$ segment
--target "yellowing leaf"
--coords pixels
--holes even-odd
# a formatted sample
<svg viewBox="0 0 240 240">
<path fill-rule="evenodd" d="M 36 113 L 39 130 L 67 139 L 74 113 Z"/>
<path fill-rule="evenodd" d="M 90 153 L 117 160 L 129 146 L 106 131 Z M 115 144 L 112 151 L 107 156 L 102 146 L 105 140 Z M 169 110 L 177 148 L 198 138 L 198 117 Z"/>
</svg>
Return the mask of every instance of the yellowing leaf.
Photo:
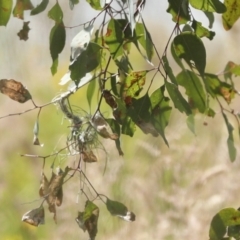
<svg viewBox="0 0 240 240">
<path fill-rule="evenodd" d="M 32 98 L 28 90 L 19 82 L 12 79 L 11 80 L 3 79 L 1 80 L 0 81 L 0 92 L 8 96 L 12 99 L 21 103 L 25 103 L 27 101 Z"/>
<path fill-rule="evenodd" d="M 224 26 L 225 30 L 230 30 L 233 26 L 236 21 L 237 21 L 240 16 L 240 1 L 236 0 L 225 0 L 224 3 L 227 9 L 227 10 L 222 16 L 223 28 Z"/>
<path fill-rule="evenodd" d="M 41 205 L 41 207 L 29 211 L 23 215 L 22 220 L 23 221 L 29 224 L 34 226 L 38 226 L 40 224 L 44 224 L 45 220 L 44 219 L 45 216 L 44 209 Z"/>
</svg>

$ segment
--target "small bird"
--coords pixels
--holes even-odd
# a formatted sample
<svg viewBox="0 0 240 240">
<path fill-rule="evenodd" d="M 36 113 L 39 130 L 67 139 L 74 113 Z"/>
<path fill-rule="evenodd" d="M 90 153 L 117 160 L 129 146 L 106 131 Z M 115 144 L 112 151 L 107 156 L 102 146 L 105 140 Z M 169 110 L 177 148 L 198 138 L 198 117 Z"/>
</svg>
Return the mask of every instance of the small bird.
<svg viewBox="0 0 240 240">
<path fill-rule="evenodd" d="M 89 43 L 91 39 L 91 34 L 92 36 L 93 30 L 94 30 L 93 25 L 89 25 L 89 26 L 81 30 L 72 40 L 70 45 L 71 47 L 70 65 L 70 66 L 75 62 L 82 52 L 86 50 Z"/>
</svg>

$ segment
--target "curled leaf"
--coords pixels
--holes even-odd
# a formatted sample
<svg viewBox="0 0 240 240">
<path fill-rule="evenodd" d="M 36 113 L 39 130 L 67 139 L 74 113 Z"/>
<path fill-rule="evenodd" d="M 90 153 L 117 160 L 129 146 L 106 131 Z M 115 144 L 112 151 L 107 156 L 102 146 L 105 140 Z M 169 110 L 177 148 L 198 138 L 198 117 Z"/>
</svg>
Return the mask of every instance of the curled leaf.
<svg viewBox="0 0 240 240">
<path fill-rule="evenodd" d="M 106 205 L 108 210 L 112 215 L 117 216 L 127 221 L 135 221 L 136 217 L 134 213 L 127 210 L 129 209 L 125 206 L 125 205 L 120 202 L 111 200 L 108 197 L 107 200 Z"/>
<path fill-rule="evenodd" d="M 21 82 L 16 81 L 12 79 L 9 80 L 5 79 L 1 79 L 0 82 L 0 92 L 8 96 L 12 99 L 21 103 L 25 103 L 27 101 L 32 98 L 28 90 L 23 86 Z"/>
<path fill-rule="evenodd" d="M 52 174 L 52 176 L 50 181 L 50 183 L 43 172 L 42 175 L 41 183 L 40 187 L 39 192 L 40 197 L 42 197 L 46 198 L 46 200 L 49 206 L 49 211 L 53 213 L 54 213 L 54 218 L 55 222 L 57 221 L 56 216 L 56 206 L 61 206 L 63 198 L 63 193 L 62 186 L 64 179 L 64 178 L 67 174 L 69 170 L 69 169 L 67 166 L 64 172 L 59 168 L 57 168 L 57 173 L 56 175 L 53 171 Z"/>
<path fill-rule="evenodd" d="M 118 139 L 118 135 L 115 133 L 113 133 L 109 125 L 106 120 L 102 117 L 100 112 L 98 110 L 95 115 L 92 117 L 91 122 L 92 125 L 101 136 L 105 138 L 109 138 L 113 140 L 114 140 Z"/>
<path fill-rule="evenodd" d="M 117 104 L 113 96 L 110 91 L 106 90 L 103 90 L 102 94 L 106 102 L 111 108 L 116 109 L 118 105 Z"/>
<path fill-rule="evenodd" d="M 23 215 L 22 220 L 23 221 L 29 224 L 37 227 L 40 224 L 44 224 L 45 222 L 44 218 L 45 216 L 44 208 L 42 206 L 40 207 L 29 211 Z"/>
</svg>

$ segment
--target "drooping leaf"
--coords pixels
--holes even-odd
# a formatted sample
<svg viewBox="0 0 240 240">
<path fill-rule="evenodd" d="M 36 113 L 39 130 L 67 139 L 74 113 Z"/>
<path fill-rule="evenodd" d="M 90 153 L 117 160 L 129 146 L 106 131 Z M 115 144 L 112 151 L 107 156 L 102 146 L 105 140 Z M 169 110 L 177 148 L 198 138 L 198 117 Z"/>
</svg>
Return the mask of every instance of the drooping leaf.
<svg viewBox="0 0 240 240">
<path fill-rule="evenodd" d="M 33 145 L 37 145 L 42 147 L 44 144 L 41 144 L 38 137 L 39 131 L 39 124 L 38 119 L 37 119 L 34 125 L 33 132 L 34 134 Z"/>
<path fill-rule="evenodd" d="M 215 34 L 215 32 L 211 31 L 210 31 L 206 28 L 202 26 L 202 23 L 194 20 L 192 23 L 192 27 L 194 30 L 196 35 L 201 38 L 204 37 L 206 37 L 211 40 L 214 38 Z"/>
<path fill-rule="evenodd" d="M 76 219 L 75 219 L 79 226 L 84 232 L 87 230 L 90 238 L 90 240 L 95 240 L 96 234 L 97 236 L 97 230 L 98 232 L 97 226 L 99 214 L 99 208 L 92 202 L 88 200 L 87 199 L 85 206 L 84 212 L 78 212 L 78 215 Z"/>
<path fill-rule="evenodd" d="M 58 56 L 62 51 L 65 45 L 66 35 L 66 33 L 63 22 L 59 23 L 55 23 L 55 26 L 51 29 L 50 38 L 50 51 L 53 63 L 52 62 L 51 70 L 53 76 L 57 71 L 58 63 Z"/>
<path fill-rule="evenodd" d="M 206 110 L 206 96 L 204 92 L 202 84 L 201 84 L 200 80 L 195 73 L 187 70 L 185 71 L 183 71 L 177 75 L 176 79 L 177 79 L 178 84 L 184 87 L 186 91 L 186 93 L 190 98 L 192 101 L 193 106 L 194 104 L 194 108 L 196 108 L 202 113 L 204 113 Z"/>
<path fill-rule="evenodd" d="M 217 0 L 189 0 L 191 6 L 197 9 L 208 12 L 224 13 L 226 11 L 226 7 L 225 6 L 221 1 Z"/>
<path fill-rule="evenodd" d="M 23 26 L 21 30 L 19 31 L 17 35 L 19 36 L 20 40 L 24 40 L 24 41 L 28 40 L 28 35 L 30 30 L 29 25 L 30 21 L 26 22 L 23 22 Z"/>
<path fill-rule="evenodd" d="M 11 13 L 13 2 L 12 0 L 0 0 L 0 26 L 6 26 L 9 20 Z"/>
<path fill-rule="evenodd" d="M 21 82 L 16 81 L 12 79 L 9 80 L 5 79 L 1 79 L 0 82 L 0 92 L 6 95 L 12 99 L 19 102 L 20 103 L 24 103 L 30 99 L 32 98 L 28 90 L 23 86 Z"/>
<path fill-rule="evenodd" d="M 87 99 L 89 106 L 90 110 L 91 109 L 91 105 L 92 99 L 93 98 L 96 86 L 96 80 L 94 79 L 90 81 L 88 85 L 87 92 Z"/>
<path fill-rule="evenodd" d="M 233 131 L 234 129 L 231 124 L 228 120 L 228 119 L 225 113 L 223 111 L 222 114 L 228 131 L 228 137 L 227 142 L 229 155 L 230 159 L 232 162 L 235 161 L 236 157 L 236 149 L 234 145 Z"/>
<path fill-rule="evenodd" d="M 226 7 L 226 11 L 222 16 L 223 28 L 224 26 L 225 30 L 230 30 L 238 19 L 239 19 L 240 15 L 240 2 L 236 0 L 224 0 L 224 3 Z"/>
<path fill-rule="evenodd" d="M 171 14 L 172 16 L 172 21 L 177 22 L 180 24 L 183 24 L 187 22 L 191 19 L 188 8 L 189 7 L 188 4 L 189 4 L 188 1 L 182 1 L 168 0 L 169 4 L 168 9 L 167 7 L 167 12 Z"/>
<path fill-rule="evenodd" d="M 24 19 L 24 10 L 29 10 L 33 9 L 33 6 L 30 0 L 17 0 L 15 6 L 13 10 L 13 16 L 18 18 L 20 19 Z"/>
<path fill-rule="evenodd" d="M 125 205 L 120 202 L 111 200 L 108 198 L 107 197 L 106 206 L 108 210 L 113 216 L 117 216 L 127 221 L 135 221 L 136 217 L 134 213 L 127 210 L 129 209 L 125 206 Z"/>
<path fill-rule="evenodd" d="M 80 79 L 82 78 L 88 73 L 96 69 L 100 63 L 101 61 L 101 59 L 102 47 L 94 43 L 90 42 L 86 50 L 87 51 L 82 52 L 80 56 L 77 59 L 69 68 L 71 72 L 71 79 L 76 83 L 74 84 L 79 85 Z"/>
<path fill-rule="evenodd" d="M 141 23 L 137 23 L 135 29 L 135 33 L 136 35 L 137 41 L 134 41 L 133 41 L 139 51 L 147 61 L 151 63 L 151 62 L 153 55 L 154 51 L 153 48 L 153 44 L 150 33 L 149 32 L 145 26 L 145 25 Z M 143 54 L 142 53 L 137 43 L 137 42 L 138 41 L 144 49 L 146 52 L 147 56 L 146 56 Z"/>
<path fill-rule="evenodd" d="M 208 12 L 204 11 L 204 13 L 208 19 L 209 21 L 209 26 L 207 26 L 211 29 L 213 27 L 214 19 L 214 14 L 212 12 Z"/>
<path fill-rule="evenodd" d="M 164 66 L 165 71 L 167 75 L 173 84 L 177 85 L 178 84 L 174 75 L 172 69 L 169 64 L 168 60 L 166 56 L 163 56 L 162 59 Z"/>
<path fill-rule="evenodd" d="M 44 209 L 41 205 L 41 207 L 31 210 L 26 213 L 22 216 L 22 221 L 27 223 L 29 224 L 37 227 L 40 224 L 44 224 L 45 222 L 45 216 Z"/>
<path fill-rule="evenodd" d="M 108 46 L 113 59 L 115 59 L 123 54 L 123 47 L 124 37 L 123 30 L 119 21 L 120 20 L 112 19 L 111 19 L 108 24 L 107 30 L 106 34 L 104 38 L 105 42 Z"/>
<path fill-rule="evenodd" d="M 102 8 L 101 4 L 101 0 L 86 0 L 91 6 L 93 9 L 97 10 L 101 10 Z"/>
<path fill-rule="evenodd" d="M 194 34 L 185 32 L 175 37 L 173 41 L 173 47 L 177 56 L 184 59 L 188 65 L 192 68 L 194 65 L 201 75 L 205 74 L 204 73 L 205 68 L 206 64 L 206 53 L 205 48 L 200 38 L 199 38 Z"/>
<path fill-rule="evenodd" d="M 230 84 L 223 82 L 219 79 L 217 75 L 211 74 L 205 74 L 205 83 L 207 91 L 210 93 L 213 98 L 215 98 L 216 95 L 222 96 L 228 104 L 230 104 L 235 95 L 235 92 L 233 88 Z"/>
<path fill-rule="evenodd" d="M 63 192 L 62 187 L 64 179 L 67 174 L 70 168 L 66 167 L 64 172 L 59 168 L 57 168 L 57 173 L 56 175 L 53 171 L 52 174 L 52 176 L 49 182 L 44 173 L 42 173 L 42 177 L 40 186 L 39 193 L 40 197 L 44 197 L 46 200 L 49 206 L 49 211 L 54 214 L 54 221 L 57 222 L 56 213 L 56 206 L 61 206 L 63 198 Z"/>
<path fill-rule="evenodd" d="M 192 112 L 190 107 L 188 103 L 184 98 L 176 85 L 172 83 L 165 81 L 165 85 L 170 97 L 172 100 L 174 104 L 175 108 L 177 108 L 180 112 L 184 112 L 187 114 L 185 115 L 190 115 Z"/>
<path fill-rule="evenodd" d="M 114 140 L 118 139 L 119 136 L 115 133 L 113 133 L 111 128 L 105 119 L 104 119 L 99 111 L 97 111 L 92 118 L 90 123 L 101 136 L 105 138 L 109 138 L 113 140 Z"/>
<path fill-rule="evenodd" d="M 171 48 L 171 53 L 174 59 L 179 66 L 182 70 L 185 70 L 185 68 L 181 60 L 178 55 L 177 55 L 175 50 L 174 41 L 172 41 Z"/>
<path fill-rule="evenodd" d="M 223 209 L 214 216 L 211 222 L 209 233 L 209 236 L 210 240 L 218 240 L 223 239 L 223 238 L 227 232 L 227 228 L 231 226 L 235 226 L 240 225 L 240 211 L 236 210 L 232 208 L 227 208 Z"/>
<path fill-rule="evenodd" d="M 151 117 L 152 123 L 155 128 L 159 133 L 162 137 L 165 143 L 168 145 L 168 142 L 165 136 L 164 130 L 168 124 L 168 122 L 170 117 L 171 109 L 172 109 L 169 105 L 169 98 L 164 96 L 164 86 L 162 86 L 162 87 L 154 91 L 150 97 L 151 105 L 151 109 L 152 109 L 151 113 Z"/>
<path fill-rule="evenodd" d="M 62 23 L 63 16 L 63 12 L 58 2 L 56 2 L 56 4 L 52 7 L 48 13 L 48 17 L 53 20 L 57 23 L 61 24 L 59 23 L 61 23 L 63 28 L 64 28 L 63 21 Z"/>
<path fill-rule="evenodd" d="M 188 116 L 186 122 L 188 127 L 193 134 L 196 135 L 195 130 L 195 126 L 194 115 L 192 114 Z"/>
</svg>

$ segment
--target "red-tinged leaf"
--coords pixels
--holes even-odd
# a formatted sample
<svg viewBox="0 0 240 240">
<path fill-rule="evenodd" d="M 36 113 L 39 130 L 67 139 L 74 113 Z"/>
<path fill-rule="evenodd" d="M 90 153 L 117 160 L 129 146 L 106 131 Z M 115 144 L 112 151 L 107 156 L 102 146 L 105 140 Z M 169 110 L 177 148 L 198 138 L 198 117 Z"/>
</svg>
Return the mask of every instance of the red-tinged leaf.
<svg viewBox="0 0 240 240">
<path fill-rule="evenodd" d="M 145 83 L 147 71 L 140 71 L 136 72 L 131 72 L 126 78 L 124 83 L 122 83 L 122 94 L 125 100 L 126 105 L 130 105 L 130 103 L 128 103 L 128 99 L 131 101 L 130 99 L 133 97 L 134 97 L 138 96 L 142 89 Z M 128 98 L 129 96 L 130 98 Z"/>
<path fill-rule="evenodd" d="M 21 103 L 25 103 L 27 101 L 32 98 L 28 90 L 23 86 L 21 82 L 16 81 L 12 79 L 11 80 L 3 79 L 1 80 L 0 81 L 0 92 L 8 96 L 12 99 Z"/>
<path fill-rule="evenodd" d="M 28 35 L 30 30 L 29 25 L 30 22 L 29 21 L 27 22 L 23 22 L 23 26 L 21 30 L 19 31 L 17 35 L 19 36 L 20 40 L 22 40 L 27 41 L 28 39 Z"/>
</svg>

